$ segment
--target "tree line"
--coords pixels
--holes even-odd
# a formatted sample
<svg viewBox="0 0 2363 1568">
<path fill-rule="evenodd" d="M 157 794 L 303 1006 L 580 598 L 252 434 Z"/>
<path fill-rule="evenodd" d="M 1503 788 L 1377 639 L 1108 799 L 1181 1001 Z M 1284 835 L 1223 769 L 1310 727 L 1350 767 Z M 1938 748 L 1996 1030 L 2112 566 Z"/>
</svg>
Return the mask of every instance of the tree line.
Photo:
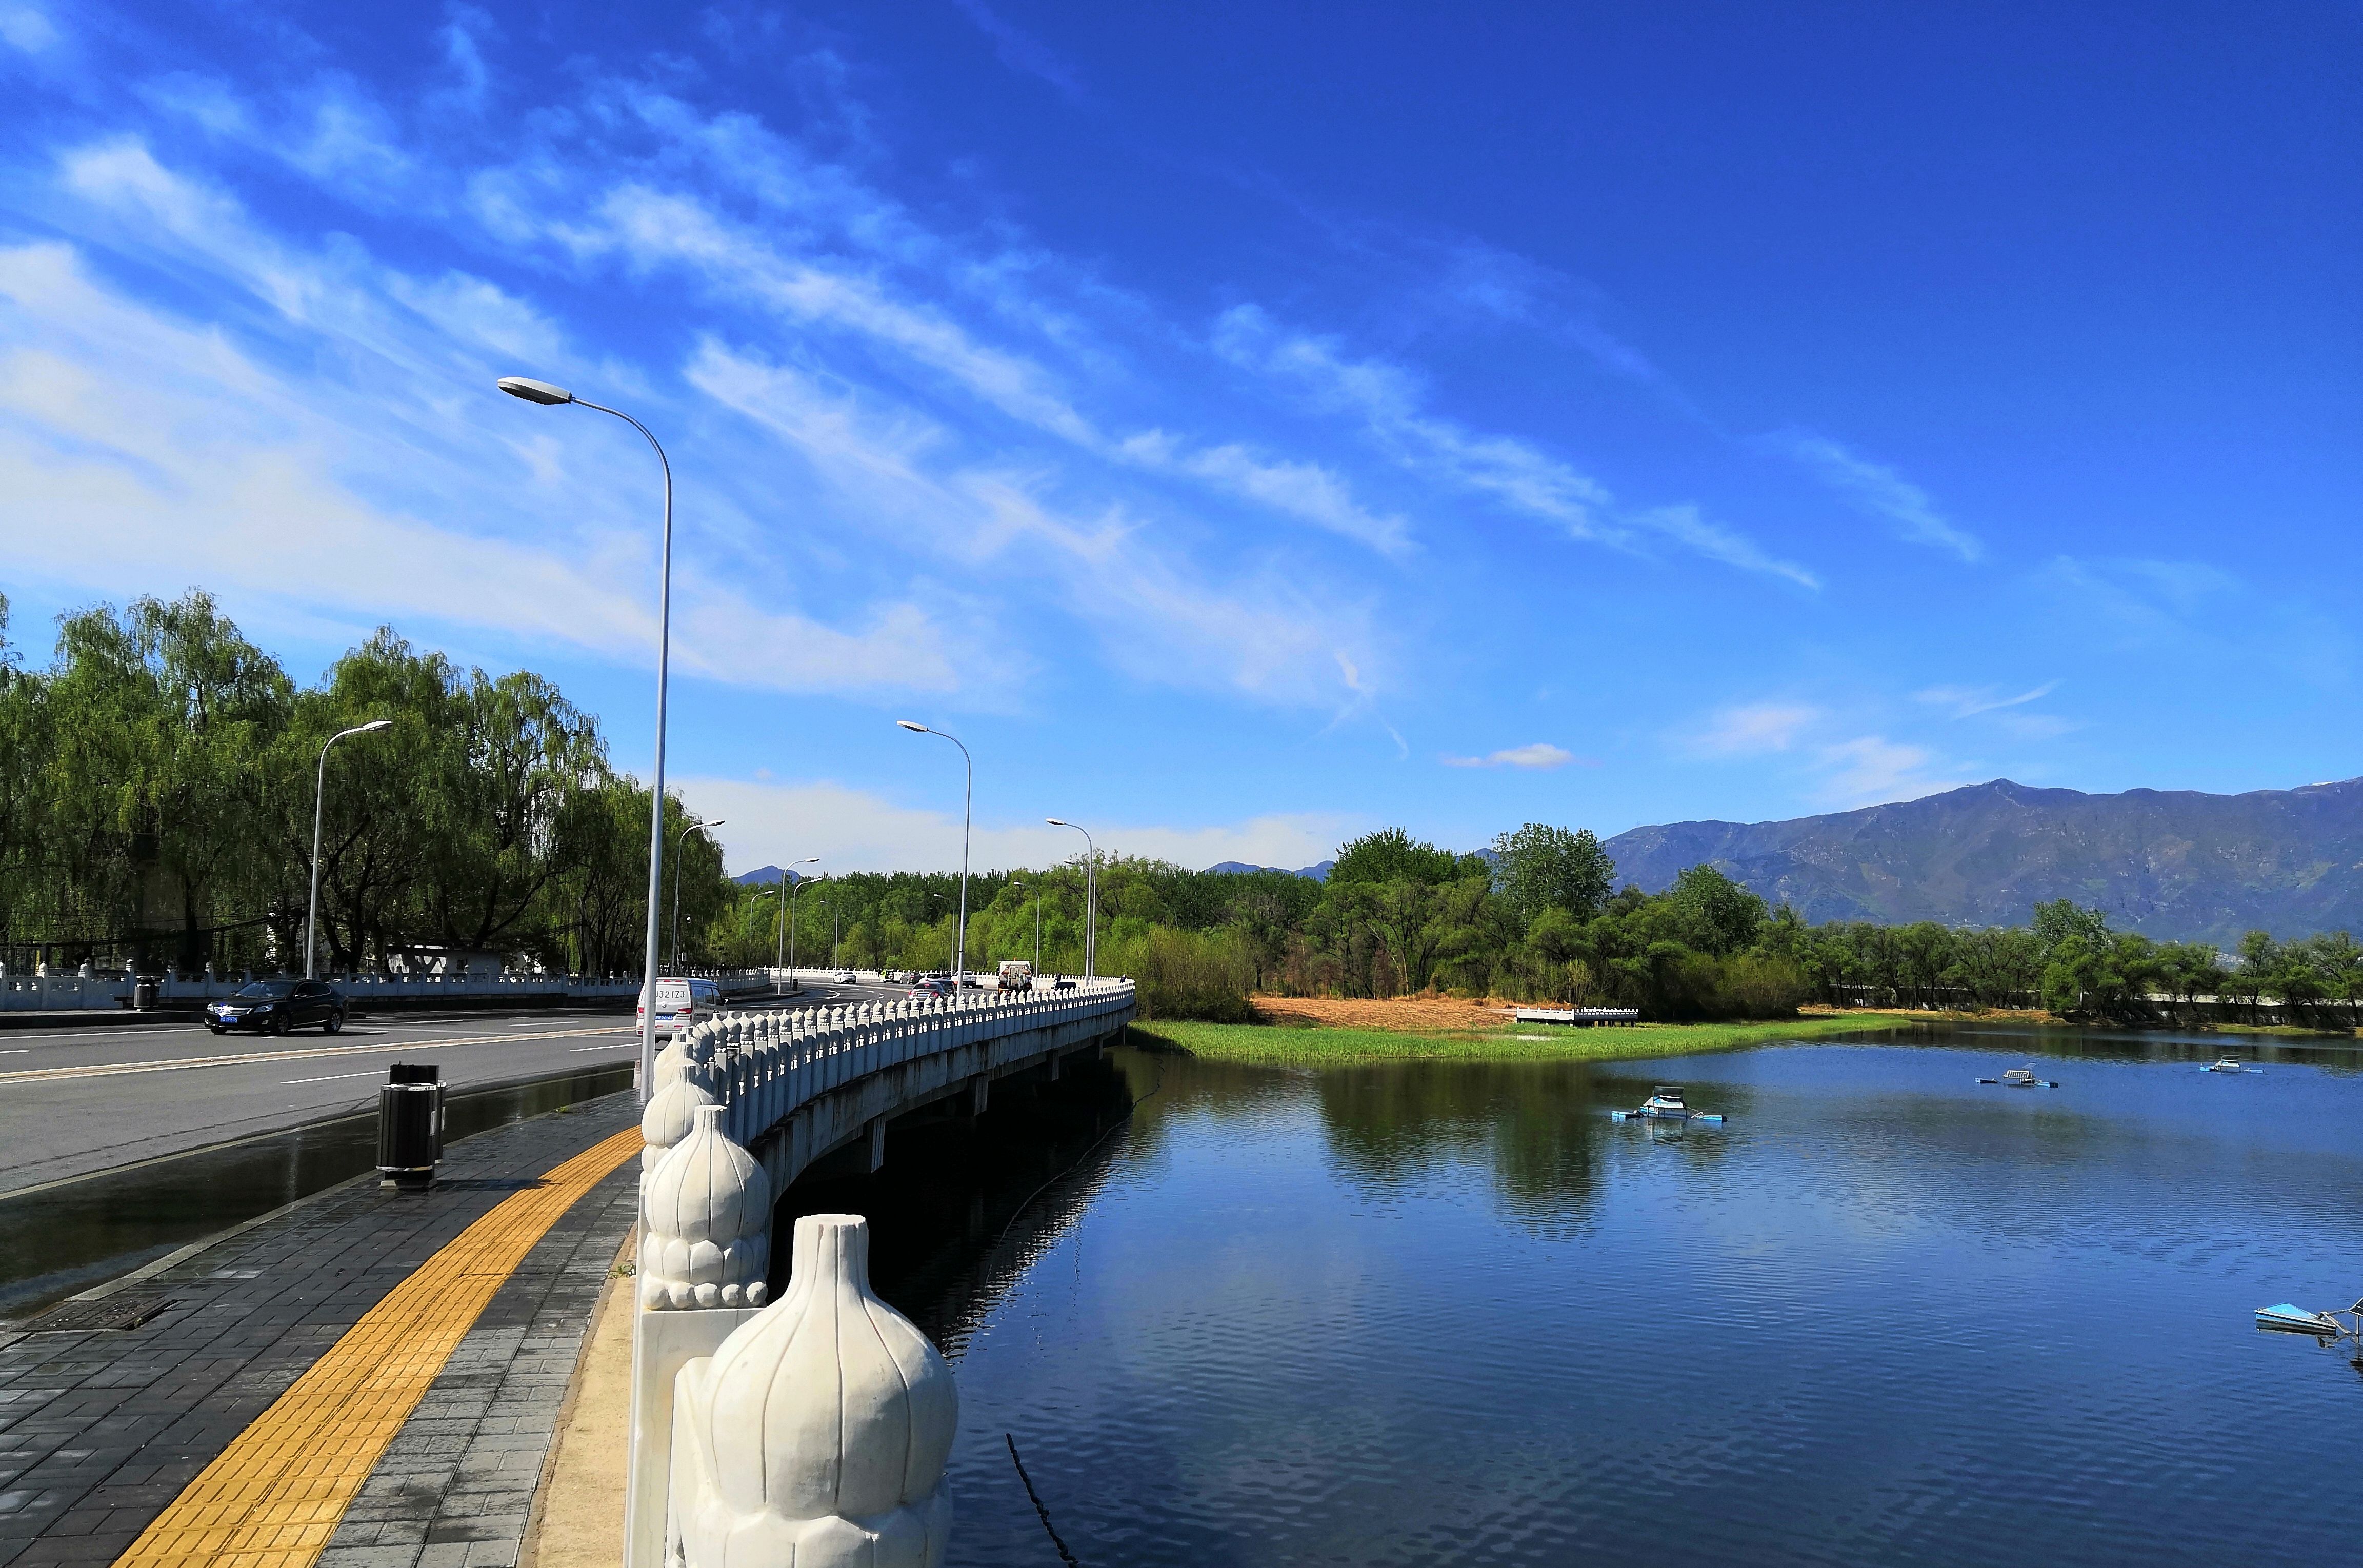
<svg viewBox="0 0 2363 1568">
<path fill-rule="evenodd" d="M 194 591 L 172 602 L 150 598 L 62 615 L 50 663 L 32 669 L 7 638 L 7 603 L 0 598 L 0 957 L 20 970 L 37 962 L 190 972 L 300 968 L 309 888 L 318 753 L 337 732 L 383 718 L 388 728 L 346 739 L 330 752 L 320 798 L 319 947 L 325 971 L 417 968 L 483 952 L 515 955 L 550 971 L 593 975 L 638 974 L 643 954 L 649 791 L 612 768 L 597 724 L 540 675 L 463 669 L 383 628 L 305 687 L 241 634 L 207 594 Z M 716 843 L 693 829 L 676 863 L 685 926 L 700 933 L 736 900 Z M 687 819 L 668 801 L 675 835 Z"/>
<path fill-rule="evenodd" d="M 320 945 L 328 972 L 410 967 L 488 952 L 560 974 L 637 975 L 643 953 L 649 793 L 611 767 L 597 724 L 539 675 L 464 669 L 383 628 L 302 687 L 198 592 L 63 615 L 49 665 L 27 668 L 0 597 L 0 960 L 196 971 L 300 966 L 320 745 L 338 731 L 383 718 L 390 727 L 338 745 L 321 794 Z M 1275 870 L 1212 873 L 1119 856 L 1098 866 L 1101 970 L 1137 977 L 1152 1014 L 1245 1018 L 1251 992 L 1381 998 L 1425 992 L 1638 1008 L 1649 1018 L 1778 1017 L 1805 1001 L 1925 1007 L 2046 1007 L 2133 1021 L 2194 1010 L 2202 996 L 2282 1007 L 2293 1018 L 2363 1023 L 2363 953 L 2345 932 L 2285 943 L 2251 932 L 2234 953 L 2110 930 L 2101 913 L 2058 900 L 2009 929 L 1805 922 L 1707 866 L 1690 867 L 1656 894 L 1618 883 L 1614 862 L 1591 831 L 1527 823 L 1475 853 L 1452 853 L 1391 827 L 1340 845 L 1326 882 Z M 961 879 L 952 873 L 851 873 L 787 888 L 731 882 L 718 845 L 668 799 L 666 928 L 677 881 L 683 966 L 754 967 L 790 955 L 804 966 L 945 969 L 955 955 Z M 1083 966 L 1086 868 L 1071 863 L 971 877 L 967 950 L 971 968 L 1019 957 L 1069 974 Z"/>
</svg>

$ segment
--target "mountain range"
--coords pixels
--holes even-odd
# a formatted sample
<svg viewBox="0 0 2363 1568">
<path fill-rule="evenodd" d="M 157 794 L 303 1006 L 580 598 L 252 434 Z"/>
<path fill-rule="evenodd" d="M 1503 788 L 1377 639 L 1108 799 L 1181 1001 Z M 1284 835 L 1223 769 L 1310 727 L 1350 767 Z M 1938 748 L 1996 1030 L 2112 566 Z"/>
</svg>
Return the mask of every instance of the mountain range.
<svg viewBox="0 0 2363 1568">
<path fill-rule="evenodd" d="M 1775 903 L 1787 901 L 1811 922 L 1847 920 L 2002 926 L 2026 923 L 2036 902 L 2064 898 L 2104 911 L 2113 926 L 2162 939 L 2234 941 L 2252 928 L 2290 938 L 2326 930 L 2363 930 L 2363 778 L 2296 789 L 2229 795 L 2139 789 L 2112 795 L 2027 787 L 2004 778 L 1903 802 L 1822 816 L 1747 824 L 1704 820 L 1636 828 L 1604 841 L 1622 881 L 1656 892 L 1687 866 L 1708 863 Z"/>
<path fill-rule="evenodd" d="M 1210 873 L 1241 874 L 1260 871 L 1278 871 L 1318 881 L 1325 881 L 1335 863 L 1333 858 L 1308 867 L 1293 869 L 1259 866 L 1249 863 L 1228 861 L 1219 863 L 1205 868 Z"/>
</svg>

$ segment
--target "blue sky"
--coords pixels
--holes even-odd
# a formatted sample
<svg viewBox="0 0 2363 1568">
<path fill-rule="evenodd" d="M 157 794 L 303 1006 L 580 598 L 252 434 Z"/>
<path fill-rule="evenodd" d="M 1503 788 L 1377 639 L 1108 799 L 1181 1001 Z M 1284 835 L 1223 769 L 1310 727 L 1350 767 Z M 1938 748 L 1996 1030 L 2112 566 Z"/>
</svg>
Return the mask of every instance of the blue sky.
<svg viewBox="0 0 2363 1568">
<path fill-rule="evenodd" d="M 61 609 L 202 584 L 304 678 L 382 622 L 487 668 L 540 668 L 602 717 L 622 765 L 649 756 L 657 486 L 648 450 L 616 421 L 499 397 L 495 375 L 534 374 L 633 411 L 664 438 L 680 481 L 671 772 L 743 866 L 818 853 L 826 868 L 957 864 L 959 754 L 892 727 L 907 716 L 958 733 L 975 753 L 979 864 L 1040 863 L 1076 846 L 1042 817 L 1071 817 L 1128 852 L 1297 865 L 1389 822 L 1461 847 L 1528 819 L 1595 827 L 1837 810 L 1999 776 L 2089 790 L 2278 788 L 2360 773 L 2354 550 L 2363 497 L 2363 20 L 2354 6 L 1061 6 L 1002 0 L 762 8 L 0 4 L 0 577 L 34 656 Z"/>
</svg>

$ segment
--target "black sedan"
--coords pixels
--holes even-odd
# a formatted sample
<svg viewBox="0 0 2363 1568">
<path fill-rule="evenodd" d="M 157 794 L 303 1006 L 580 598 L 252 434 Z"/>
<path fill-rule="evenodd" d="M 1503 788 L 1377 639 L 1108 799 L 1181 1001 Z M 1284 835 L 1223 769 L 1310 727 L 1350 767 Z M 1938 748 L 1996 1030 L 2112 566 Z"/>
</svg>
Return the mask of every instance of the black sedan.
<svg viewBox="0 0 2363 1568">
<path fill-rule="evenodd" d="M 300 1026 L 319 1024 L 327 1033 L 340 1032 L 348 1017 L 349 1002 L 333 987 L 317 980 L 250 982 L 230 998 L 209 1003 L 205 1010 L 206 1026 L 217 1036 L 233 1028 L 250 1028 L 261 1032 L 284 1034 Z"/>
</svg>

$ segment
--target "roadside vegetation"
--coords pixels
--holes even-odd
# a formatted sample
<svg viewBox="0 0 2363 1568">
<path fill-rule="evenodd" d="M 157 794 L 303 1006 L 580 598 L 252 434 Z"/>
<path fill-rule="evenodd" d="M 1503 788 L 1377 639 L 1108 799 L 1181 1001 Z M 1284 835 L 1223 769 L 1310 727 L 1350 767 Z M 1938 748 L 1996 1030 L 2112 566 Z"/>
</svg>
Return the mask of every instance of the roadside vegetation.
<svg viewBox="0 0 2363 1568">
<path fill-rule="evenodd" d="M 0 597 L 0 961 L 192 970 L 282 967 L 301 952 L 318 751 L 338 731 L 382 718 L 392 727 L 338 744 L 327 767 L 319 898 L 324 963 L 332 973 L 489 953 L 544 969 L 600 976 L 638 971 L 645 922 L 648 790 L 611 767 L 598 725 L 541 676 L 464 669 L 383 628 L 302 686 L 197 592 L 61 616 L 51 662 L 34 669 L 10 643 Z M 1381 1000 L 1414 997 L 1635 1008 L 1653 1025 L 1793 1019 L 1802 1005 L 1964 1010 L 2036 1008 L 2102 1021 L 2196 1024 L 2208 996 L 2259 1025 L 2268 1001 L 2293 1026 L 2363 1028 L 2363 950 L 2344 932 L 2285 942 L 2250 932 L 2233 954 L 2112 930 L 2101 913 L 2063 900 L 2036 906 L 2027 927 L 1991 930 L 1806 922 L 1703 864 L 1656 893 L 1617 884 L 1615 865 L 1590 831 L 1530 823 L 1462 855 L 1387 828 L 1340 845 L 1326 881 L 1278 870 L 1208 873 L 1120 856 L 1099 865 L 1100 970 L 1138 979 L 1143 1021 L 1257 1025 L 1253 997 Z M 943 969 L 953 960 L 961 880 L 950 873 L 835 874 L 795 893 L 730 881 L 717 844 L 669 799 L 665 927 L 678 896 L 682 965 L 734 968 L 767 963 L 789 946 L 801 965 Z M 1052 974 L 1082 969 L 1087 878 L 1073 861 L 1042 869 L 980 872 L 967 887 L 971 966 L 1029 958 Z"/>
<path fill-rule="evenodd" d="M 1652 1059 L 1760 1044 L 1836 1037 L 1914 1025 L 1913 1018 L 1863 1011 L 1770 1021 L 1668 1023 L 1610 1027 L 1501 1027 L 1485 1031 L 1419 1031 L 1344 1027 L 1223 1023 L 1169 1019 L 1133 1025 L 1130 1042 L 1151 1049 L 1179 1050 L 1211 1060 L 1248 1065 L 1322 1067 L 1403 1059 L 1617 1061 Z"/>
</svg>

